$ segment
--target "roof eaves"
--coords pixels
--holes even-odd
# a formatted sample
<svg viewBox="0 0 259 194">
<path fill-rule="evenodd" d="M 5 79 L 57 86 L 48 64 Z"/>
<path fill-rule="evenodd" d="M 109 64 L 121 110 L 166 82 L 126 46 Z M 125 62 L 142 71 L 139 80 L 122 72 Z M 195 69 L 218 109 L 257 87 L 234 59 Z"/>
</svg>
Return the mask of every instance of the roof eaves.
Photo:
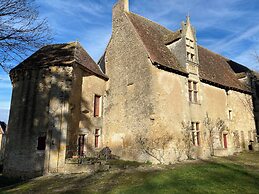
<svg viewBox="0 0 259 194">
<path fill-rule="evenodd" d="M 148 57 L 149 59 L 150 57 L 151 62 L 152 60 L 153 62 L 152 57 L 149 52 L 142 39 L 141 38 L 141 37 L 136 29 L 134 25 L 129 17 L 129 15 L 127 15 L 132 13 L 130 12 L 124 12 L 124 13 L 126 16 L 128 20 L 136 34 L 138 39 L 141 43 L 143 46 L 143 47 L 145 50 Z"/>
<path fill-rule="evenodd" d="M 101 75 L 89 69 L 88 68 L 77 61 L 74 62 L 79 65 L 79 67 L 83 69 L 88 72 L 90 72 L 96 76 L 100 78 L 105 80 L 106 81 L 110 80 L 109 79 L 105 74 Z"/>
<path fill-rule="evenodd" d="M 243 90 L 239 88 L 228 86 L 214 82 L 206 79 L 200 78 L 200 81 L 204 83 L 206 83 L 210 85 L 214 86 L 227 90 L 231 90 L 240 92 L 248 94 L 252 94 L 252 91 L 251 90 L 247 88 L 247 90 L 243 89 L 245 90 Z"/>
<path fill-rule="evenodd" d="M 151 61 L 153 65 L 159 69 L 174 73 L 181 75 L 185 77 L 188 77 L 189 73 L 181 71 L 171 68 L 168 67 L 160 64 L 156 62 L 153 62 Z"/>
</svg>

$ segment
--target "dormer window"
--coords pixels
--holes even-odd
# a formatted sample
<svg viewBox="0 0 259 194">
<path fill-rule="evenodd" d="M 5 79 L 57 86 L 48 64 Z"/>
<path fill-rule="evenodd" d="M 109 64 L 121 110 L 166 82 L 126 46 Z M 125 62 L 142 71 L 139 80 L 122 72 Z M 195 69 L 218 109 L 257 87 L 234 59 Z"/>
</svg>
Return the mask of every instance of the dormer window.
<svg viewBox="0 0 259 194">
<path fill-rule="evenodd" d="M 194 41 L 191 39 L 186 37 L 186 44 L 187 58 L 188 61 L 195 62 L 195 56 Z"/>
</svg>

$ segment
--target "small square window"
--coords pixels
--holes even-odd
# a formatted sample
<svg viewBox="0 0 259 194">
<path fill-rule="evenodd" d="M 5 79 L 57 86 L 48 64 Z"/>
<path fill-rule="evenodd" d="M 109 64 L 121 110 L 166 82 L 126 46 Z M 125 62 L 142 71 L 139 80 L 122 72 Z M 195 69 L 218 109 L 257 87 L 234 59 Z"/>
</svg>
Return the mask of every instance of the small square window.
<svg viewBox="0 0 259 194">
<path fill-rule="evenodd" d="M 46 146 L 46 136 L 40 136 L 42 137 L 38 137 L 38 139 L 37 150 L 41 150 L 41 151 L 45 150 Z"/>
</svg>

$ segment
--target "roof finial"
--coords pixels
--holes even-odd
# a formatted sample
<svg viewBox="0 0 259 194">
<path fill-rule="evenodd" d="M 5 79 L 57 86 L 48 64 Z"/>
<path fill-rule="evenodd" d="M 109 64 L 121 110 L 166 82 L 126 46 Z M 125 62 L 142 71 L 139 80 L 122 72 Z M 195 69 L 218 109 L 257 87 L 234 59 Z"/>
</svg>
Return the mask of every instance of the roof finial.
<svg viewBox="0 0 259 194">
<path fill-rule="evenodd" d="M 186 23 L 189 24 L 190 24 L 190 14 L 188 10 L 188 13 L 186 17 Z"/>
</svg>

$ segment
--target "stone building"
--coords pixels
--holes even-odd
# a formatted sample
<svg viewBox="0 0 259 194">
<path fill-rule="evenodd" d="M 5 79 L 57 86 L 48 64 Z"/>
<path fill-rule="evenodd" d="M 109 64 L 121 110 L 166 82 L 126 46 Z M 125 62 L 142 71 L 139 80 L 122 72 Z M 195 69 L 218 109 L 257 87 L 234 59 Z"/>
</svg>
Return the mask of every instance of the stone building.
<svg viewBox="0 0 259 194">
<path fill-rule="evenodd" d="M 13 86 L 13 90 L 9 124 L 8 142 L 5 155 L 4 174 L 10 176 L 37 176 L 47 173 L 66 172 L 68 168 L 68 162 L 70 158 L 86 157 L 95 157 L 101 149 L 108 146 L 114 154 L 125 160 L 149 161 L 164 163 L 169 163 L 194 158 L 205 158 L 214 155 L 228 155 L 247 149 L 251 141 L 255 141 L 256 131 L 251 91 L 247 85 L 241 82 L 231 66 L 231 60 L 212 52 L 197 44 L 195 28 L 191 25 L 189 16 L 182 24 L 180 29 L 174 32 L 165 28 L 160 25 L 129 11 L 128 0 L 119 0 L 113 9 L 112 35 L 108 45 L 97 65 L 78 43 L 59 44 L 46 46 L 39 50 L 12 70 L 10 74 Z"/>
</svg>

